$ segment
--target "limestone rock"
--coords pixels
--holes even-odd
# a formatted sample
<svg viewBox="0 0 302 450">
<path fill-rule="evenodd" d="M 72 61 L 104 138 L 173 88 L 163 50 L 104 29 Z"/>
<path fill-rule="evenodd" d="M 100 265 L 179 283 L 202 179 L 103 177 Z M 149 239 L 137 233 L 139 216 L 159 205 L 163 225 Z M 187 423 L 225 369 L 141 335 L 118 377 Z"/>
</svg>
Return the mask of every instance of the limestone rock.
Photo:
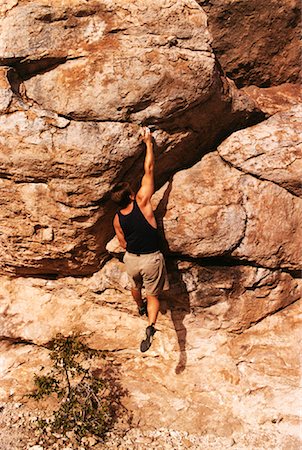
<svg viewBox="0 0 302 450">
<path fill-rule="evenodd" d="M 19 278 L 15 280 L 1 277 L 0 296 L 2 303 L 3 316 L 0 321 L 1 333 L 10 338 L 19 338 L 40 344 L 46 343 L 59 332 L 66 335 L 75 330 L 82 332 L 89 330 L 94 333 L 92 343 L 102 342 L 105 348 L 114 348 L 119 345 L 123 349 L 126 342 L 128 349 L 137 347 L 137 335 L 126 337 L 136 322 L 141 327 L 137 320 L 138 312 L 131 296 L 124 264 L 114 259 L 91 277 L 78 281 L 70 277 L 60 280 L 27 279 Z M 296 281 L 287 273 L 267 269 L 241 266 L 203 266 L 185 261 L 176 263 L 168 259 L 167 264 L 170 281 L 170 290 L 163 294 L 162 315 L 169 310 L 175 327 L 182 329 L 184 317 L 193 314 L 204 329 L 215 330 L 241 331 L 250 327 L 272 313 L 284 308 L 299 299 L 301 295 L 300 289 Z M 31 319 L 34 310 L 35 321 Z"/>
<path fill-rule="evenodd" d="M 119 369 L 122 382 L 129 394 L 124 404 L 133 412 L 134 424 L 148 431 L 173 425 L 167 448 L 177 447 L 178 432 L 190 432 L 223 438 L 224 448 L 284 448 L 299 442 L 299 364 L 301 284 L 295 273 L 301 266 L 302 221 L 301 176 L 298 117 L 297 86 L 259 91 L 255 86 L 241 91 L 224 74 L 213 52 L 205 13 L 194 0 L 135 1 L 114 0 L 4 1 L 0 5 L 0 273 L 12 273 L 14 277 L 0 276 L 0 399 L 19 398 L 31 389 L 34 374 L 50 365 L 44 345 L 59 332 L 66 336 L 76 331 L 87 337 L 90 347 L 107 350 L 111 362 Z M 112 236 L 113 207 L 108 196 L 114 183 L 127 179 L 136 189 L 141 175 L 144 151 L 138 131 L 141 124 L 154 126 L 157 191 L 153 199 L 161 233 L 164 239 L 171 289 L 161 298 L 161 308 L 151 349 L 144 355 L 138 349 L 148 321 L 140 316 L 130 293 L 124 264 L 116 258 L 106 262 L 105 246 Z M 298 55 L 296 35 L 299 8 L 296 1 L 279 3 L 270 3 L 264 6 L 240 0 L 230 5 L 225 1 L 204 3 L 214 35 L 214 45 L 229 76 L 242 85 L 252 82 L 263 86 L 297 80 Z M 265 117 L 258 108 L 267 114 L 279 113 L 260 125 L 237 132 L 219 146 L 228 135 Z M 120 250 L 113 239 L 106 247 L 121 259 Z M 262 20 L 271 19 L 270 38 Z M 140 445 L 139 435 L 123 445 Z M 223 21 L 223 28 L 215 35 L 215 26 Z M 277 27 L 280 39 L 271 40 Z M 142 443 L 153 446 L 153 436 Z M 248 440 L 250 430 L 259 432 Z M 248 46 L 249 55 L 240 56 Z M 234 37 L 236 44 L 226 48 Z"/>
<path fill-rule="evenodd" d="M 24 80 L 28 96 L 42 107 L 69 117 L 110 121 L 128 121 L 140 123 L 149 119 L 152 123 L 161 122 L 183 114 L 192 107 L 206 103 L 215 92 L 223 89 L 219 78 L 214 56 L 211 49 L 206 16 L 194 0 L 184 0 L 176 3 L 169 0 L 162 0 L 156 4 L 140 0 L 127 7 L 122 0 L 96 2 L 90 6 L 84 1 L 57 3 L 50 5 L 43 0 L 18 5 L 3 18 L 0 30 L 1 41 L 0 60 L 14 66 Z M 17 23 L 24 23 L 20 28 Z"/>
<path fill-rule="evenodd" d="M 205 101 L 209 95 L 208 80 L 212 78 L 215 62 L 209 44 L 209 34 L 206 27 L 206 16 L 194 1 L 188 0 L 179 3 L 163 0 L 157 3 L 140 0 L 127 7 L 122 0 L 108 0 L 104 2 L 95 2 L 91 7 L 84 1 L 57 3 L 51 6 L 46 1 L 35 1 L 19 6 L 6 15 L 2 22 L 0 55 L 5 61 L 19 58 L 22 72 L 36 74 L 25 83 L 29 97 L 35 99 L 41 106 L 67 115 L 111 121 L 126 120 L 137 117 L 139 121 L 147 117 L 168 117 L 176 107 L 180 110 L 196 102 Z M 36 75 L 39 66 L 44 73 Z M 15 25 L 20 22 L 25 25 L 21 28 Z M 188 19 L 183 20 L 183 13 Z M 44 66 L 51 69 L 46 71 Z"/>
<path fill-rule="evenodd" d="M 122 177 L 129 168 L 141 150 L 138 129 L 130 125 L 117 123 L 108 128 L 102 123 L 95 124 L 70 122 L 57 116 L 30 109 L 30 111 L 20 111 L 7 115 L 0 116 L 1 129 L 0 144 L 0 169 L 3 176 L 1 180 L 1 266 L 3 271 L 12 270 L 21 273 L 87 273 L 97 269 L 99 262 L 99 255 L 111 234 L 111 222 L 110 207 L 103 208 L 104 199 L 116 178 Z M 118 152 L 122 150 L 125 158 L 122 166 L 119 162 Z M 129 143 L 129 148 L 124 149 L 123 138 Z M 98 224 L 102 220 L 103 228 Z"/>
<path fill-rule="evenodd" d="M 217 154 L 212 153 L 205 156 L 201 161 L 191 168 L 177 173 L 174 177 L 167 191 L 166 201 L 160 203 L 157 212 L 158 216 L 163 216 L 162 223 L 165 238 L 171 252 L 183 254 L 196 258 L 221 255 L 237 246 L 244 236 L 246 216 L 242 203 L 242 193 L 236 187 L 241 175 L 238 171 L 230 168 L 222 162 Z"/>
<path fill-rule="evenodd" d="M 13 93 L 10 88 L 10 85 L 8 79 L 8 74 L 10 69 L 6 67 L 0 67 L 0 114 L 2 114 L 8 112 L 10 106 L 13 98 Z"/>
<path fill-rule="evenodd" d="M 183 292 L 187 292 L 191 309 L 198 313 L 203 326 L 211 326 L 237 332 L 249 328 L 267 316 L 285 307 L 301 298 L 301 289 L 295 280 L 287 273 L 260 268 L 245 266 L 201 266 L 195 263 L 179 262 L 178 267 L 184 287 Z M 174 292 L 170 292 L 171 298 Z"/>
<path fill-rule="evenodd" d="M 29 345 L 8 339 L 3 341 L 3 336 L 1 336 L 2 343 L 0 342 L 1 357 L 0 372 L 1 377 L 0 396 L 1 400 L 10 398 L 8 397 L 27 395 L 34 387 L 34 374 L 38 373 L 41 368 L 49 365 L 49 358 L 47 350 Z M 16 377 L 11 377 L 13 367 Z"/>
<path fill-rule="evenodd" d="M 177 3 L 166 0 L 148 5 L 141 1 L 126 7 L 122 1 L 93 2 L 92 6 L 81 0 L 51 3 L 42 0 L 31 2 L 20 2 L 3 15 L 0 25 L 0 63 L 6 64 L 1 73 L 0 107 L 4 113 L 0 117 L 0 158 L 2 211 L 1 230 L 1 272 L 23 274 L 85 274 L 95 272 L 106 257 L 105 246 L 113 232 L 112 226 L 113 206 L 108 200 L 110 189 L 121 179 L 132 182 L 135 189 L 141 176 L 144 153 L 137 124 L 144 123 L 156 124 L 156 179 L 159 186 L 175 171 L 196 161 L 225 135 L 231 131 L 261 117 L 253 102 L 224 77 L 217 65 L 210 47 L 205 14 L 195 2 L 186 0 Z"/>
<path fill-rule="evenodd" d="M 252 176 L 243 174 L 225 163 L 219 157 L 215 152 L 204 157 L 201 161 L 191 168 L 177 173 L 172 180 L 168 194 L 161 193 L 165 201 L 161 202 L 158 212 L 162 219 L 162 226 L 167 246 L 171 252 L 197 258 L 219 255 L 228 254 L 240 259 L 252 261 L 264 267 L 287 267 L 293 269 L 300 269 L 302 264 L 300 248 L 302 240 L 300 223 L 302 219 L 302 200 L 291 194 L 286 190 L 273 183 L 259 180 Z"/>
<path fill-rule="evenodd" d="M 302 197 L 302 155 L 301 132 L 302 109 L 301 105 L 296 105 L 289 110 L 275 115 L 266 121 L 253 127 L 234 133 L 221 144 L 218 148 L 218 152 L 222 158 L 233 166 L 246 173 L 250 173 L 258 178 L 269 180 L 283 187 L 298 196 Z"/>
<path fill-rule="evenodd" d="M 280 112 L 285 111 L 298 104 L 302 102 L 302 88 L 300 84 L 294 84 L 286 83 L 279 86 L 274 86 L 267 88 L 260 88 L 256 86 L 248 86 L 242 89 L 243 92 L 251 97 L 255 102 L 259 109 L 266 113 L 270 115 Z"/>
<path fill-rule="evenodd" d="M 300 45 L 301 7 L 299 0 L 270 0 L 265 3 L 253 0 L 215 0 L 209 1 L 203 0 L 197 2 L 202 6 L 208 17 L 210 31 L 213 36 L 213 48 L 228 76 L 234 80 L 238 86 L 249 85 L 253 84 L 264 87 L 281 84 L 287 82 L 296 82 L 299 78 L 300 69 L 301 49 Z"/>
<path fill-rule="evenodd" d="M 214 304 L 208 307 L 192 305 L 191 311 L 170 308 L 165 314 L 160 314 L 152 348 L 143 356 L 139 351 L 139 344 L 147 322 L 138 315 L 130 296 L 108 289 L 100 295 L 90 285 L 92 279 L 65 278 L 58 280 L 44 280 L 36 278 L 11 279 L 2 277 L 0 285 L 2 311 L 0 328 L 7 341 L 2 346 L 0 372 L 2 382 L 0 393 L 3 401 L 11 392 L 16 400 L 32 388 L 30 382 L 37 367 L 48 366 L 45 349 L 22 342 L 20 338 L 37 343 L 44 343 L 59 331 L 67 336 L 72 330 L 86 334 L 92 347 L 113 351 L 112 362 L 119 368 L 123 386 L 130 392 L 125 404 L 133 413 L 135 423 L 139 423 L 140 428 L 151 430 L 173 423 L 174 430 L 199 433 L 201 428 L 207 433 L 228 437 L 241 435 L 252 427 L 275 426 L 282 435 L 298 436 L 299 388 L 299 341 L 300 337 L 299 301 L 255 324 L 251 323 L 257 318 L 251 314 L 251 309 L 261 311 L 260 303 L 269 311 L 268 304 L 275 308 L 282 308 L 286 305 L 285 294 L 290 291 L 289 274 L 282 274 L 255 268 L 237 268 L 221 275 L 217 269 L 202 268 L 200 277 L 209 293 L 210 282 L 213 288 L 228 290 L 230 286 L 237 286 L 238 301 L 245 287 L 250 292 L 248 297 L 229 310 L 233 320 L 245 309 L 252 326 L 239 335 L 233 335 L 220 328 L 215 317 Z M 196 274 L 190 265 L 179 269 L 186 275 L 188 290 L 194 283 L 188 281 L 188 273 Z M 280 291 L 284 297 L 280 304 L 275 299 Z M 18 347 L 11 344 L 19 338 Z"/>
<path fill-rule="evenodd" d="M 246 228 L 244 236 L 239 246 L 233 250 L 232 255 L 243 260 L 250 260 L 262 266 L 271 268 L 284 267 L 295 270 L 300 270 L 302 266 L 302 256 L 301 252 L 302 236 L 302 229 L 300 225 L 302 218 L 302 199 L 292 195 L 277 185 L 269 182 L 261 182 L 253 177 L 248 176 L 243 179 L 242 188 L 246 195 L 245 208 L 247 216 Z"/>
</svg>

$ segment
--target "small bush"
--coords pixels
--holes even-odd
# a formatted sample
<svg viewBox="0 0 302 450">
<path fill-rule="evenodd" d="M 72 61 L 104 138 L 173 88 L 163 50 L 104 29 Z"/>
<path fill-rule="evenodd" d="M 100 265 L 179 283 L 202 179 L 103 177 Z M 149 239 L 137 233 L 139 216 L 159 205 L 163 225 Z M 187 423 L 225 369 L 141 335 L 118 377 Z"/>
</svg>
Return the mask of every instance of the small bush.
<svg viewBox="0 0 302 450">
<path fill-rule="evenodd" d="M 79 444 L 84 437 L 93 436 L 98 443 L 104 441 L 106 433 L 110 430 L 121 413 L 126 413 L 126 410 L 121 403 L 121 399 L 126 393 L 121 387 L 116 374 L 113 369 L 108 366 L 105 361 L 101 368 L 94 372 L 90 368 L 90 360 L 96 357 L 106 360 L 106 353 L 89 348 L 78 333 L 67 337 L 58 334 L 47 346 L 50 351 L 50 358 L 53 364 L 52 370 L 46 375 L 34 375 L 35 390 L 28 396 L 35 399 L 40 400 L 51 395 L 55 395 L 59 402 L 59 406 L 49 418 L 39 419 L 37 425 L 41 432 L 41 438 L 45 444 L 53 440 L 54 434 L 66 437 L 72 435 Z"/>
</svg>

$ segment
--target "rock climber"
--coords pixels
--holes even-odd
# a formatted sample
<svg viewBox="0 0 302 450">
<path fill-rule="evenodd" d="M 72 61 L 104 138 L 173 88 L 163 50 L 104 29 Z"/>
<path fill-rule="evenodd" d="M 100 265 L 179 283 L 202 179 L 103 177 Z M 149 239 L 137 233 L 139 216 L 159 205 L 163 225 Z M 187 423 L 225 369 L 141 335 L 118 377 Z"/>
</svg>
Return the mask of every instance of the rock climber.
<svg viewBox="0 0 302 450">
<path fill-rule="evenodd" d="M 131 293 L 138 307 L 139 314 L 148 316 L 149 324 L 146 329 L 146 337 L 141 341 L 140 349 L 143 353 L 150 348 L 153 337 L 156 331 L 155 326 L 160 306 L 159 295 L 163 290 L 167 290 L 169 286 L 164 258 L 160 250 L 158 230 L 156 221 L 151 203 L 151 198 L 154 192 L 154 156 L 152 135 L 148 127 L 143 127 L 142 132 L 142 139 L 146 145 L 146 152 L 144 164 L 144 173 L 139 191 L 135 194 L 129 183 L 123 182 L 114 187 L 111 194 L 111 199 L 120 207 L 113 220 L 115 231 L 120 244 L 126 250 L 124 261 L 131 285 Z M 144 286 L 147 300 L 142 299 L 142 288 Z"/>
</svg>

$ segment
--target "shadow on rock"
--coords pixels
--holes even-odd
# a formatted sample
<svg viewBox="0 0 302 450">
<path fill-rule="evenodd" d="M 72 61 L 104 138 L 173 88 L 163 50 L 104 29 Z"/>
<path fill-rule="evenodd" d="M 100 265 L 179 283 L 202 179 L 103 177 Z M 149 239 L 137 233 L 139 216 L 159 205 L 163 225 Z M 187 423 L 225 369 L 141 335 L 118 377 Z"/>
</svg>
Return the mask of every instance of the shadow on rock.
<svg viewBox="0 0 302 450">
<path fill-rule="evenodd" d="M 190 313 L 190 301 L 186 286 L 182 279 L 182 276 L 178 266 L 177 260 L 172 257 L 167 256 L 169 249 L 168 243 L 165 236 L 163 224 L 163 218 L 166 214 L 169 197 L 172 187 L 172 180 L 168 186 L 164 194 L 156 209 L 155 213 L 162 242 L 162 250 L 165 256 L 167 269 L 169 276 L 170 289 L 162 294 L 161 301 L 161 313 L 165 315 L 168 309 L 171 311 L 171 317 L 177 336 L 180 351 L 179 360 L 175 370 L 175 374 L 180 374 L 185 370 L 187 362 L 186 344 L 187 330 L 184 324 L 185 316 Z"/>
</svg>

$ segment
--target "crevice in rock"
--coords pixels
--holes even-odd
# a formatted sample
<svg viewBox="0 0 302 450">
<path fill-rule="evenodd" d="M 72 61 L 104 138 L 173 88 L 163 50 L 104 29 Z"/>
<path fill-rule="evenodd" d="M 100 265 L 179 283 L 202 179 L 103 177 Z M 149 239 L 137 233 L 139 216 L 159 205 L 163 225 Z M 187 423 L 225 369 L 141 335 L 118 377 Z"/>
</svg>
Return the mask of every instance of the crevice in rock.
<svg viewBox="0 0 302 450">
<path fill-rule="evenodd" d="M 66 12 L 67 11 L 63 11 L 60 16 L 59 14 L 55 15 L 49 8 L 49 12 L 42 13 L 40 16 L 35 18 L 35 20 L 40 22 L 47 23 L 51 23 L 65 21 L 68 19 L 68 16 Z"/>
<path fill-rule="evenodd" d="M 0 335 L 0 342 L 7 342 L 12 345 L 29 345 L 38 346 L 31 340 L 26 339 L 19 337 L 12 337 Z"/>
<path fill-rule="evenodd" d="M 11 180 L 13 177 L 14 176 L 9 173 L 1 172 L 0 173 L 0 179 Z"/>
<path fill-rule="evenodd" d="M 102 119 L 98 118 L 87 117 L 80 114 L 74 113 L 66 114 L 58 113 L 54 111 L 52 111 L 60 117 L 64 118 L 71 121 L 78 122 L 82 122 L 103 123 L 119 123 L 132 124 L 139 125 L 139 123 L 134 121 L 130 121 L 129 119 L 117 119 L 111 120 L 107 118 Z"/>
<path fill-rule="evenodd" d="M 110 29 L 112 30 L 108 31 L 108 34 L 116 34 L 121 33 L 127 30 L 127 28 L 113 28 L 115 29 Z"/>
<path fill-rule="evenodd" d="M 13 67 L 22 81 L 25 81 L 39 74 L 42 74 L 50 71 L 54 69 L 60 65 L 64 64 L 69 61 L 74 60 L 80 59 L 86 57 L 83 55 L 78 55 L 80 56 L 70 57 L 65 56 L 59 57 L 44 57 L 35 60 L 28 57 L 22 58 L 0 58 L 0 66 L 6 66 Z"/>
<path fill-rule="evenodd" d="M 281 306 L 281 307 L 273 311 L 269 312 L 264 316 L 260 318 L 256 321 L 255 322 L 251 322 L 250 326 L 245 329 L 230 330 L 229 332 L 227 329 L 227 333 L 231 335 L 236 335 L 241 334 L 248 330 L 249 330 L 261 322 L 268 317 L 272 316 L 278 313 L 279 312 L 283 311 L 302 300 L 298 298 L 299 299 L 297 299 L 293 301 L 289 304 L 285 306 Z"/>
<path fill-rule="evenodd" d="M 216 267 L 233 267 L 240 266 L 253 267 L 259 269 L 264 269 L 269 270 L 272 272 L 282 272 L 287 273 L 293 277 L 298 279 L 302 278 L 302 271 L 287 268 L 279 267 L 274 267 L 264 266 L 254 261 L 247 260 L 243 258 L 239 259 L 228 254 L 210 257 L 196 258 L 187 255 L 176 253 L 165 253 L 165 258 L 170 259 L 177 260 L 181 262 L 187 262 L 192 264 L 196 264 L 201 266 Z"/>
<path fill-rule="evenodd" d="M 300 199 L 302 198 L 294 192 L 290 190 L 284 186 L 272 180 L 268 179 L 247 171 L 242 168 L 237 166 L 233 164 L 229 161 L 227 160 L 217 151 L 218 154 L 221 159 L 230 167 L 237 170 L 243 174 L 248 175 L 257 179 L 260 181 L 271 183 L 283 189 L 293 196 Z"/>
<path fill-rule="evenodd" d="M 26 108 L 27 110 L 28 106 L 26 103 L 27 99 L 25 93 L 23 82 L 15 68 L 10 67 L 8 71 L 7 72 L 7 80 L 10 86 L 10 88 L 12 92 L 18 100 L 21 105 Z M 15 113 L 15 109 L 13 108 L 11 112 L 9 107 L 8 109 L 7 107 L 7 111 L 6 113 L 7 115 Z M 12 104 L 13 98 L 11 99 L 10 105 Z"/>
<path fill-rule="evenodd" d="M 297 279 L 301 279 L 302 281 L 302 269 L 298 270 L 297 268 L 297 270 L 285 268 L 283 269 L 282 270 L 282 271 L 287 273 L 293 277 L 291 278 Z"/>
</svg>

